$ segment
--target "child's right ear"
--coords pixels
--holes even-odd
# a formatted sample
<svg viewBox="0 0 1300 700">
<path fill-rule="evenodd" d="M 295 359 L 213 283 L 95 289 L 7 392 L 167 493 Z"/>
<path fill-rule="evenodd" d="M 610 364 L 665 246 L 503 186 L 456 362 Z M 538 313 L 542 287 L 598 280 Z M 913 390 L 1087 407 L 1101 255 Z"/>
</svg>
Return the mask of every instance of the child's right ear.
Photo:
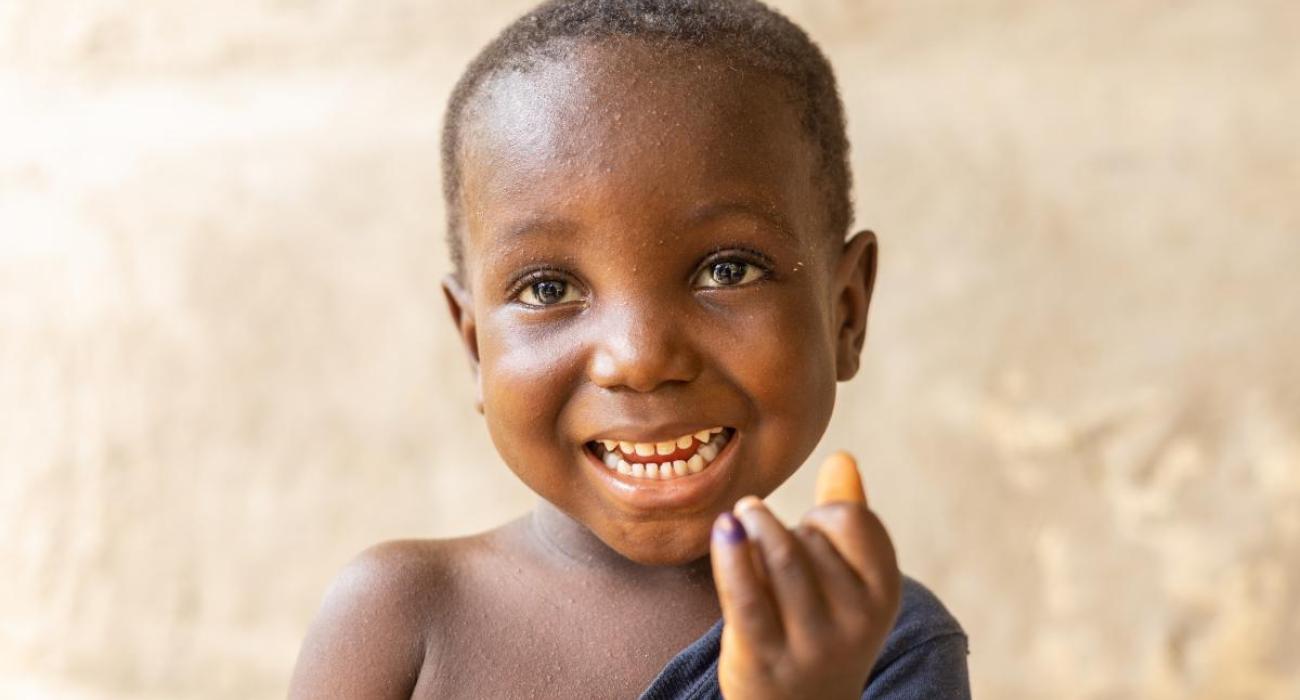
<svg viewBox="0 0 1300 700">
<path fill-rule="evenodd" d="M 479 356 L 476 325 L 471 296 L 459 279 L 452 273 L 443 278 L 442 287 L 454 323 L 461 341 L 469 357 L 475 385 L 475 406 L 478 413 L 483 413 L 482 388 L 479 367 Z"/>
</svg>

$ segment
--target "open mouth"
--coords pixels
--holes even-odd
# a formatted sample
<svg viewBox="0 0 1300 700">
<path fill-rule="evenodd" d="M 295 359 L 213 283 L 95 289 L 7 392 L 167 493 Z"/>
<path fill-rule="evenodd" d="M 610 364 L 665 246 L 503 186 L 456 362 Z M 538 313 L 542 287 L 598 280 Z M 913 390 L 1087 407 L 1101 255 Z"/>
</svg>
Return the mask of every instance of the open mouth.
<svg viewBox="0 0 1300 700">
<path fill-rule="evenodd" d="M 690 476 L 706 470 L 734 434 L 734 428 L 716 427 L 684 435 L 671 440 L 654 442 L 635 442 L 607 439 L 596 440 L 586 443 L 585 448 L 610 470 L 632 478 L 651 480 L 668 480 Z"/>
</svg>

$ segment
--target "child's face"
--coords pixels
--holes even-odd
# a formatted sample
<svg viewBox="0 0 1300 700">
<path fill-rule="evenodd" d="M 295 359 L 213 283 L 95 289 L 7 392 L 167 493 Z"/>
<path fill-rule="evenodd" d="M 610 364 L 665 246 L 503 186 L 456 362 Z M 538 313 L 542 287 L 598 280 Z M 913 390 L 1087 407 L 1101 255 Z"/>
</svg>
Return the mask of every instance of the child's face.
<svg viewBox="0 0 1300 700">
<path fill-rule="evenodd" d="M 680 564 L 706 554 L 711 520 L 746 494 L 767 495 L 791 475 L 816 445 L 831 415 L 837 378 L 847 378 L 856 368 L 874 269 L 874 245 L 868 233 L 845 246 L 837 232 L 826 231 L 815 156 L 781 82 L 697 51 L 670 52 L 628 40 L 583 48 L 577 56 L 493 80 L 474 102 L 463 134 L 463 201 L 466 225 L 464 285 L 447 282 L 453 313 L 476 365 L 482 407 L 493 441 L 512 470 L 533 490 L 583 524 L 619 553 L 643 564 Z M 668 456 L 635 454 L 609 451 L 601 441 L 661 443 L 720 426 L 725 444 L 717 453 L 685 439 Z M 672 463 L 671 479 L 637 476 L 658 459 Z"/>
</svg>

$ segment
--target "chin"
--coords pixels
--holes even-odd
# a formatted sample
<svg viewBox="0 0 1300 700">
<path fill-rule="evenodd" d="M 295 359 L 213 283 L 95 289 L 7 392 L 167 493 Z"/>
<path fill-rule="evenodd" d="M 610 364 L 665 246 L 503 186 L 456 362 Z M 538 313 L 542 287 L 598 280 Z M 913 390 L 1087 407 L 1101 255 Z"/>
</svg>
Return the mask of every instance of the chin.
<svg viewBox="0 0 1300 700">
<path fill-rule="evenodd" d="M 687 565 L 709 555 L 709 537 L 711 530 L 711 521 L 703 526 L 684 526 L 676 523 L 669 528 L 657 528 L 634 539 L 630 538 L 617 542 L 606 542 L 610 547 L 627 559 L 642 566 L 666 567 Z"/>
</svg>

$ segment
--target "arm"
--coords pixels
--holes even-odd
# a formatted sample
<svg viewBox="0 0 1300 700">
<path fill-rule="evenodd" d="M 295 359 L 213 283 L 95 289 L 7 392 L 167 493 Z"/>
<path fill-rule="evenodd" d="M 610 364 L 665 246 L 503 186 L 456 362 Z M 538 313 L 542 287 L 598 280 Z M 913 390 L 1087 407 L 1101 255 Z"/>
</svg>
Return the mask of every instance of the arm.
<svg viewBox="0 0 1300 700">
<path fill-rule="evenodd" d="M 423 666 L 428 619 L 426 562 L 413 543 L 394 542 L 374 546 L 357 557 L 334 580 L 300 650 L 288 697 L 292 698 L 409 698 Z"/>
<path fill-rule="evenodd" d="M 881 659 L 886 662 L 875 671 L 863 696 L 863 700 L 969 700 L 971 693 L 969 685 L 967 662 L 968 645 L 966 636 L 959 629 L 943 632 L 907 649 L 892 660 Z"/>
<path fill-rule="evenodd" d="M 957 700 L 970 698 L 967 664 L 968 639 L 959 623 L 933 593 L 916 581 L 905 577 L 899 617 L 873 669 L 867 689 L 862 698 L 869 700 L 913 700 L 928 699 Z"/>
</svg>

